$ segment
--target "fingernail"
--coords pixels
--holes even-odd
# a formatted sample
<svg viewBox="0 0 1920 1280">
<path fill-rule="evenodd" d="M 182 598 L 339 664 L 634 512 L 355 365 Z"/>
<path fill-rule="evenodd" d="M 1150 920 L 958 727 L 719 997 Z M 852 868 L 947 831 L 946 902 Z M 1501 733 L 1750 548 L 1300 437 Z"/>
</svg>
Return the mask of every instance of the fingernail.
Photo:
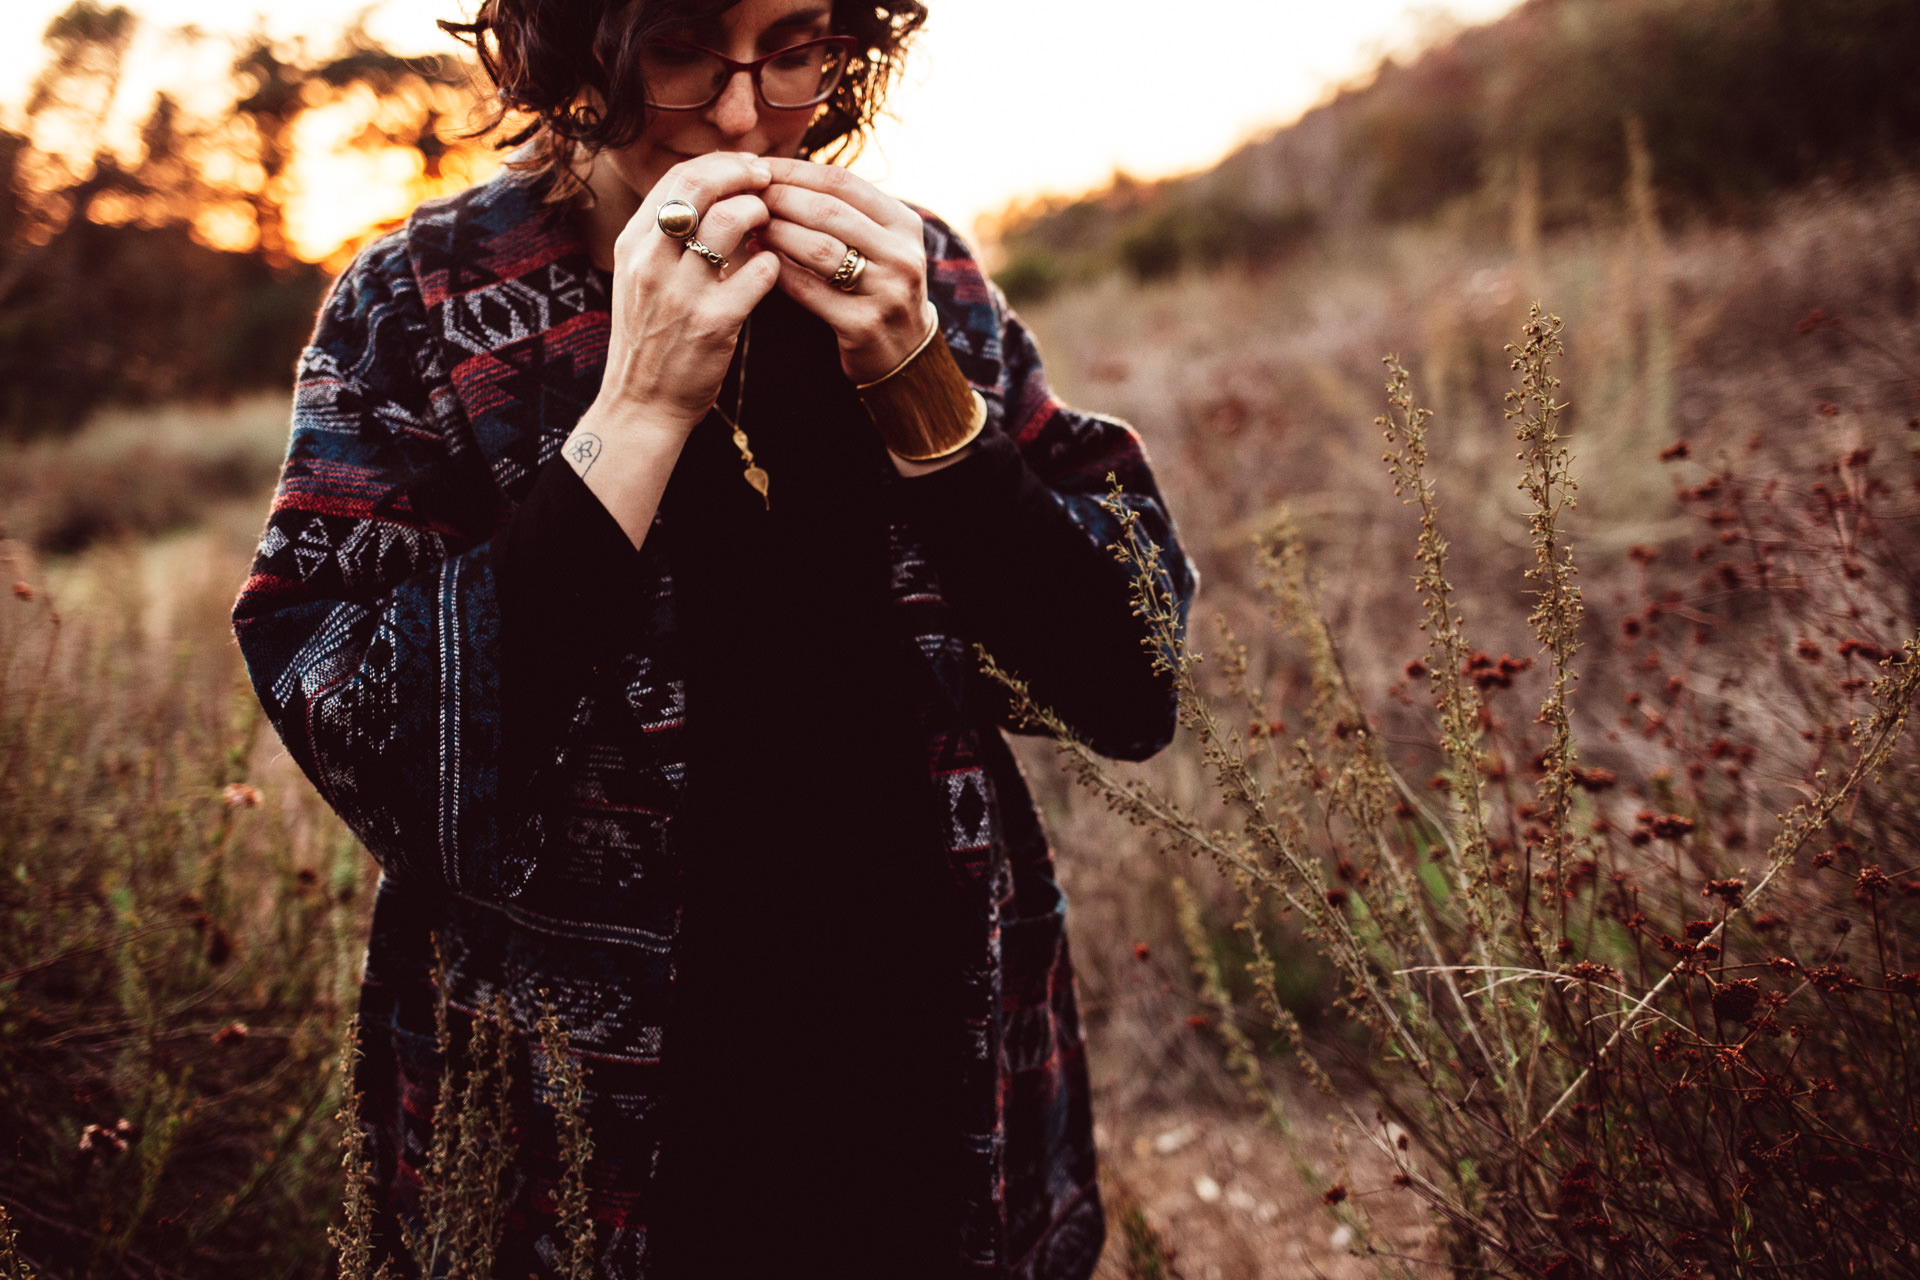
<svg viewBox="0 0 1920 1280">
<path fill-rule="evenodd" d="M 764 162 L 756 160 L 750 167 L 751 174 L 758 180 L 764 182 L 771 182 L 772 174 L 771 167 Z"/>
</svg>

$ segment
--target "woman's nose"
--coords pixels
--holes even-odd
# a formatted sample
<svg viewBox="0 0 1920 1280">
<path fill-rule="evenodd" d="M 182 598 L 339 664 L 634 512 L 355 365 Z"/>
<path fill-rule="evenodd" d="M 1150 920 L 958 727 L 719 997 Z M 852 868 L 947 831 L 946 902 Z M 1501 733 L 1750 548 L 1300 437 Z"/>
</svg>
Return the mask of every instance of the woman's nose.
<svg viewBox="0 0 1920 1280">
<path fill-rule="evenodd" d="M 757 122 L 758 104 L 751 76 L 744 70 L 733 73 L 719 97 L 709 109 L 707 119 L 722 133 L 730 137 L 741 137 L 751 131 Z"/>
</svg>

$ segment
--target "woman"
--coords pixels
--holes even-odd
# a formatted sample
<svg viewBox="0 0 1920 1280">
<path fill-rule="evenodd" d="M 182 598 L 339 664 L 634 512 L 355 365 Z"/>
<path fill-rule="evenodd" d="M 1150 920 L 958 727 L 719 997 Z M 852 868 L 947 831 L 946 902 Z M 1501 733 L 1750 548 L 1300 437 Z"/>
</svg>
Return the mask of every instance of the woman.
<svg viewBox="0 0 1920 1280">
<path fill-rule="evenodd" d="M 924 11 L 915 0 L 487 1 L 468 25 L 503 107 L 532 116 L 516 163 L 495 181 L 423 208 L 364 253 L 333 289 L 299 369 L 291 447 L 258 559 L 234 616 L 255 687 L 290 751 L 382 865 L 361 1005 L 364 1103 L 388 1210 L 403 1217 L 416 1191 L 440 1066 L 433 1038 L 437 946 L 449 1008 L 467 1017 L 502 992 L 523 1031 L 550 1001 L 586 1069 L 599 1271 L 610 1276 L 1086 1276 L 1100 1251 L 1102 1226 L 1061 899 L 1038 823 L 997 725 L 1006 708 L 972 654 L 982 644 L 1108 754 L 1143 759 L 1171 736 L 1170 686 L 1152 670 L 1100 498 L 1117 474 L 1184 600 L 1192 582 L 1132 431 L 1065 408 L 1048 392 L 1032 342 L 950 229 L 811 157 L 859 136 Z M 538 1063 L 521 1060 L 525 1096 L 500 1275 L 551 1274 L 554 1143 Z"/>
</svg>

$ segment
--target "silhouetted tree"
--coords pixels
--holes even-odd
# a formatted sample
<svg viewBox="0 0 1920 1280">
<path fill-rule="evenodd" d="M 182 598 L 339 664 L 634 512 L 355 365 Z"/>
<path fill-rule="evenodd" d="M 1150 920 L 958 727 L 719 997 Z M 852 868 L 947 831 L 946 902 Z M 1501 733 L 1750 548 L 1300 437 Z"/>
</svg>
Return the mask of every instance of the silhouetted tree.
<svg viewBox="0 0 1920 1280">
<path fill-rule="evenodd" d="M 400 58 L 354 26 L 331 52 L 315 56 L 302 41 L 280 45 L 258 31 L 238 41 L 230 67 L 233 95 L 225 110 L 195 117 L 169 92 L 158 93 L 138 131 L 138 150 L 122 155 L 106 139 L 140 21 L 129 8 L 77 0 L 45 29 L 46 62 L 30 88 L 22 132 L 0 131 L 0 429 L 15 436 L 68 429 L 103 402 L 224 395 L 248 386 L 282 384 L 309 327 L 324 279 L 320 268 L 296 260 L 287 236 L 286 204 L 298 125 L 308 112 L 369 89 L 379 110 L 354 145 L 415 149 L 429 178 L 440 179 L 453 144 L 438 135 L 468 78 L 456 57 Z M 245 210 L 249 225 L 241 248 L 209 246 L 195 231 L 196 217 L 215 205 Z M 38 145 L 42 136 L 65 139 L 61 152 Z"/>
</svg>

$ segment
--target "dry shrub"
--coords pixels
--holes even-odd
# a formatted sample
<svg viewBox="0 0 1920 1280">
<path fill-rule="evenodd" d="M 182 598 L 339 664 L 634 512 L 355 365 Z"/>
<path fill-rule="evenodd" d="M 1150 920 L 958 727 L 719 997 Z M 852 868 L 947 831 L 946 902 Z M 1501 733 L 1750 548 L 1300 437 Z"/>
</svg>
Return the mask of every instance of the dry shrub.
<svg viewBox="0 0 1920 1280">
<path fill-rule="evenodd" d="M 491 1280 L 513 1190 L 510 1170 L 523 1135 L 515 1113 L 513 1072 L 515 1061 L 529 1062 L 543 1081 L 554 1113 L 561 1176 L 554 1192 L 557 1233 L 564 1246 L 554 1265 L 561 1280 L 591 1280 L 595 1272 L 596 1235 L 586 1185 L 593 1144 L 585 1120 L 584 1065 L 573 1052 L 545 991 L 530 1043 L 521 1043 L 504 993 L 471 1017 L 454 1017 L 446 999 L 442 967 L 435 978 L 442 995 L 436 1013 L 436 1048 L 443 1065 L 416 1202 L 401 1207 L 397 1223 L 404 1262 L 388 1252 L 381 1228 L 376 1172 L 360 1110 L 361 1093 L 347 1090 L 338 1118 L 342 1129 L 343 1225 L 328 1232 L 338 1257 L 337 1280 L 385 1280 L 397 1273 L 461 1280 Z M 356 1061 L 354 1028 L 350 1028 L 342 1059 L 342 1078 L 352 1078 Z"/>
<path fill-rule="evenodd" d="M 232 1273 L 320 1276 L 327 1267 L 324 1231 L 333 1189 L 333 1057 L 359 950 L 363 863 L 350 837 L 275 754 L 230 643 L 194 643 L 221 634 L 237 560 L 206 555 L 196 574 L 155 552 L 116 551 L 58 571 L 36 569 L 17 546 L 6 553 L 13 594 L 0 600 L 0 1115 L 0 1201 L 9 1208 L 23 1262 L 45 1276 Z M 144 580 L 163 574 L 164 590 L 150 594 Z"/>
<path fill-rule="evenodd" d="M 1906 722 L 1920 684 L 1912 462 L 1861 443 L 1823 464 L 1778 468 L 1758 450 L 1682 489 L 1705 535 L 1690 552 L 1636 547 L 1642 598 L 1612 640 L 1590 629 L 1566 525 L 1574 488 L 1557 374 L 1562 324 L 1536 310 L 1509 355 L 1521 385 L 1508 396 L 1528 510 L 1531 652 L 1517 658 L 1473 645 L 1430 470 L 1428 423 L 1405 369 L 1393 363 L 1385 430 L 1392 482 L 1419 517 L 1414 570 L 1428 648 L 1385 695 L 1360 692 L 1320 611 L 1304 545 L 1283 519 L 1259 547 L 1259 579 L 1307 692 L 1276 715 L 1267 675 L 1224 624 L 1209 682 L 1160 590 L 1154 549 L 1130 534 L 1119 554 L 1133 567 L 1157 654 L 1173 673 L 1212 795 L 1181 798 L 1110 769 L 1003 672 L 1031 723 L 1054 734 L 1070 770 L 1110 806 L 1173 849 L 1209 855 L 1238 900 L 1258 1018 L 1393 1166 L 1392 1186 L 1353 1190 L 1418 1197 L 1441 1228 L 1432 1259 L 1455 1273 L 1558 1277 L 1732 1275 L 1766 1267 L 1819 1276 L 1885 1274 L 1920 1264 L 1912 1217 L 1920 1180 L 1903 1141 L 1919 1124 L 1920 1011 L 1920 764 Z M 1348 1066 L 1365 1078 L 1368 1104 L 1343 1100 L 1322 1060 L 1339 1045 L 1307 1040 L 1279 995 L 1265 922 L 1287 913 L 1340 974 L 1341 1001 L 1367 1034 Z M 1271 1113 L 1282 1110 L 1215 960 L 1191 894 L 1180 893 L 1179 910 L 1230 1069 Z M 1600 689 L 1626 685 L 1618 724 L 1577 720 L 1580 652 Z M 1431 777 L 1388 760 L 1388 724 L 1395 742 L 1423 724 Z M 1367 1242 L 1365 1197 L 1339 1182 L 1325 1197 Z M 1413 1273 L 1422 1261 L 1378 1255 L 1386 1269 Z"/>
<path fill-rule="evenodd" d="M 282 396 L 235 401 L 227 405 L 181 404 L 162 410 L 108 412 L 77 431 L 22 443 L 0 441 L 0 536 L 20 540 L 46 555 L 74 554 L 98 543 L 146 538 L 199 525 L 214 504 L 245 498 L 257 511 L 270 493 L 285 446 L 286 407 Z"/>
<path fill-rule="evenodd" d="M 0 602 L 0 1082 L 0 1277 L 178 1276 L 379 1276 L 366 1144 L 334 1060 L 344 1040 L 364 942 L 369 860 L 272 739 L 226 632 L 232 586 L 245 565 L 252 503 L 233 522 L 171 543 L 98 549 L 77 560 L 42 565 L 20 544 L 0 544 L 9 595 Z M 523 1038 L 490 1010 L 442 1044 L 450 1063 L 409 1259 L 429 1273 L 485 1280 L 504 1204 L 499 1180 L 519 1134 L 503 1119 L 510 1063 L 536 1063 L 560 1126 L 562 1276 L 592 1275 L 594 1238 L 584 1190 L 591 1143 L 581 1116 L 581 1065 L 550 1015 Z M 343 1155 L 348 1170 L 346 1204 L 335 1214 Z"/>
</svg>

